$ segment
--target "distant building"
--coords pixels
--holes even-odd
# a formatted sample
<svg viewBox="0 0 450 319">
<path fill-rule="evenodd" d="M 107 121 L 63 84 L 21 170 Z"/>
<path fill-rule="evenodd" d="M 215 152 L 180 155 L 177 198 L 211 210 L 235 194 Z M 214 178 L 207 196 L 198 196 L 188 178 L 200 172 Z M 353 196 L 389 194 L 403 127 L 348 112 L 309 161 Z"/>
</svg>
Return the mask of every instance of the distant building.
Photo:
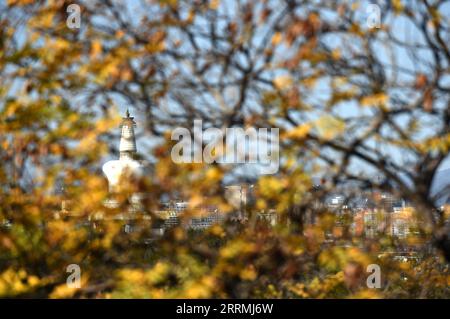
<svg viewBox="0 0 450 319">
<path fill-rule="evenodd" d="M 372 239 L 382 232 L 400 238 L 406 238 L 412 230 L 413 209 L 403 200 L 386 193 L 371 191 L 352 195 L 345 193 L 330 193 L 313 201 L 310 208 L 305 213 L 304 219 L 305 225 L 316 224 L 316 211 L 328 211 L 336 214 L 336 224 L 333 231 L 328 235 L 335 238 L 345 236 L 350 233 L 357 236 L 364 236 Z M 232 212 L 227 215 L 219 211 L 218 207 L 207 205 L 198 205 L 198 207 L 189 207 L 189 202 L 182 199 L 168 200 L 161 204 L 160 209 L 153 212 L 158 218 L 150 232 L 155 236 L 161 236 L 169 228 L 178 226 L 193 230 L 202 230 L 222 222 L 227 218 L 239 222 L 254 221 L 273 226 L 279 222 L 278 214 L 274 208 L 256 212 L 250 217 L 250 211 L 254 211 L 256 186 L 250 182 L 233 184 L 225 186 L 225 199 L 232 208 Z M 137 151 L 135 132 L 136 123 L 127 110 L 126 116 L 122 118 L 119 151 L 119 159 L 106 162 L 103 166 L 103 171 L 108 181 L 109 197 L 104 203 L 105 210 L 123 208 L 115 196 L 124 190 L 132 191 L 124 211 L 110 218 L 129 221 L 124 227 L 124 233 L 130 233 L 140 227 L 131 221 L 139 213 L 143 213 L 145 218 L 152 218 L 145 211 L 144 202 L 146 194 L 139 191 L 139 182 L 147 174 L 146 165 L 135 159 Z M 70 215 L 69 200 L 62 200 L 61 211 L 56 215 Z M 91 214 L 90 220 L 95 221 L 106 219 L 104 212 L 100 211 Z M 311 194 L 324 192 L 323 185 L 314 185 Z M 192 214 L 185 218 L 187 213 Z"/>
<path fill-rule="evenodd" d="M 122 120 L 121 129 L 122 127 L 119 149 L 120 155 L 118 160 L 113 160 L 106 162 L 103 166 L 103 171 L 108 180 L 110 198 L 104 203 L 107 208 L 116 208 L 120 205 L 114 197 L 114 195 L 122 191 L 122 187 L 130 187 L 135 185 L 144 175 L 144 168 L 142 164 L 134 159 L 137 151 L 134 128 L 136 125 L 132 116 L 131 118 L 128 109 L 126 115 Z M 142 210 L 142 201 L 144 194 L 136 192 L 131 195 L 129 199 L 130 203 L 130 213 L 137 211 Z"/>
</svg>

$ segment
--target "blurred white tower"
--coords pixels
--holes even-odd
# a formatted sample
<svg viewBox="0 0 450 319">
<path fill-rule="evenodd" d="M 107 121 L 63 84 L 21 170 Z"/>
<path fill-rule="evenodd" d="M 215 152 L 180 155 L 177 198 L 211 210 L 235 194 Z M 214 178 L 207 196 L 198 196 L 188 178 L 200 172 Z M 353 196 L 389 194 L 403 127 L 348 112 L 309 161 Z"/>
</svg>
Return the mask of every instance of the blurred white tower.
<svg viewBox="0 0 450 319">
<path fill-rule="evenodd" d="M 127 108 L 125 119 L 124 117 L 121 125 L 122 129 L 120 143 L 119 147 L 120 155 L 120 160 L 133 159 L 134 154 L 137 152 L 136 143 L 135 139 L 134 128 L 136 124 L 133 117 L 130 117 L 130 114 Z"/>
<path fill-rule="evenodd" d="M 103 171 L 108 180 L 109 186 L 109 192 L 113 194 L 120 191 L 120 181 L 126 179 L 129 181 L 134 182 L 143 176 L 144 172 L 143 166 L 137 161 L 133 159 L 137 151 L 134 129 L 136 125 L 132 116 L 131 118 L 128 109 L 125 116 L 122 121 L 121 128 L 122 128 L 119 149 L 120 155 L 119 160 L 113 160 L 106 162 L 103 166 Z M 139 194 L 133 194 L 131 201 L 134 206 L 139 204 Z M 105 204 L 110 207 L 114 207 L 118 204 L 114 200 L 110 200 Z"/>
</svg>

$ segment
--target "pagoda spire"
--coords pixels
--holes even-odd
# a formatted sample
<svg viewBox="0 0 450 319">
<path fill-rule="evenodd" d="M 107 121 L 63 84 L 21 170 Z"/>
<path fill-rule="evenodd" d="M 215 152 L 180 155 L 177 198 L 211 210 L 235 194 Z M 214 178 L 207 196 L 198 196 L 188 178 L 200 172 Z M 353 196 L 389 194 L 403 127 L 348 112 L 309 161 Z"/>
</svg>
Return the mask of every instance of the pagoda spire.
<svg viewBox="0 0 450 319">
<path fill-rule="evenodd" d="M 134 127 L 137 127 L 133 117 L 131 117 L 128 108 L 126 112 L 126 117 L 123 117 L 121 127 L 122 127 L 120 143 L 119 148 L 120 155 L 120 159 L 132 159 L 137 151 L 135 136 Z"/>
</svg>

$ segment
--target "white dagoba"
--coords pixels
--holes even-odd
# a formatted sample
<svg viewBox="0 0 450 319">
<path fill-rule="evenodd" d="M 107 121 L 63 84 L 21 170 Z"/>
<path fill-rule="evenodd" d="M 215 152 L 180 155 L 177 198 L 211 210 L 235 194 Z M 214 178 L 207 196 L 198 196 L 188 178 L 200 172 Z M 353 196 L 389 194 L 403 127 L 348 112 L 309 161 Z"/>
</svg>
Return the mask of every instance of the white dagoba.
<svg viewBox="0 0 450 319">
<path fill-rule="evenodd" d="M 112 194 L 116 193 L 120 191 L 120 181 L 127 179 L 132 182 L 141 178 L 144 174 L 144 169 L 141 163 L 135 160 L 134 157 L 137 151 L 134 129 L 136 125 L 132 116 L 131 118 L 128 109 L 125 116 L 122 121 L 121 128 L 122 128 L 119 149 L 120 155 L 118 160 L 112 160 L 105 163 L 102 168 L 105 175 L 108 180 L 109 188 L 109 192 Z M 140 204 L 140 198 L 139 194 L 133 194 L 131 198 L 131 202 L 134 206 Z M 111 208 L 117 207 L 117 202 L 113 200 L 109 200 L 104 204 Z"/>
</svg>

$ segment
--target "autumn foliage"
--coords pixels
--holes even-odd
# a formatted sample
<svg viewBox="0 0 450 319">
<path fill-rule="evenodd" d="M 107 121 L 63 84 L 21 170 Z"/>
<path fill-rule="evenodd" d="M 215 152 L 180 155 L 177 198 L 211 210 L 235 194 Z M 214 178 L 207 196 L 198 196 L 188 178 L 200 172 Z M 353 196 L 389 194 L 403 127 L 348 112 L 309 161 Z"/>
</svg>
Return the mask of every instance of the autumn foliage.
<svg viewBox="0 0 450 319">
<path fill-rule="evenodd" d="M 368 28 L 364 1 L 216 0 L 76 1 L 80 8 L 80 28 L 67 27 L 69 1 L 42 1 L 10 0 L 0 8 L 0 297 L 93 298 L 450 298 L 448 207 L 439 207 L 431 190 L 433 178 L 448 154 L 450 143 L 450 37 L 449 6 L 443 1 L 386 1 L 380 8 L 380 27 Z M 233 218 L 236 208 L 226 199 L 224 186 L 228 181 L 239 182 L 249 172 L 234 165 L 177 164 L 172 161 L 170 131 L 175 127 L 191 128 L 195 118 L 210 127 L 280 128 L 280 169 L 278 174 L 254 177 L 254 200 L 245 207 L 245 218 Z M 337 214 L 323 205 L 326 195 L 344 188 L 351 184 L 351 197 L 367 192 L 405 199 L 411 206 L 400 215 L 411 230 L 405 238 L 395 238 L 381 221 L 373 236 L 354 230 L 355 213 L 344 208 Z M 107 159 L 118 156 L 119 123 L 127 107 L 136 118 L 140 158 L 152 167 L 146 178 L 118 193 L 119 209 L 106 209 L 104 203 L 110 194 L 100 167 Z M 181 198 L 190 203 L 182 219 L 198 216 L 200 205 L 213 205 L 230 218 L 203 231 L 193 231 L 181 226 L 171 227 L 163 236 L 154 238 L 151 229 L 164 222 L 158 214 L 163 199 L 175 200 Z M 134 215 L 132 222 L 115 218 L 127 209 L 129 195 L 136 191 L 147 193 L 142 211 Z M 381 289 L 367 288 L 367 265 L 379 264 L 383 273 Z M 81 288 L 70 288 L 66 283 L 70 263 L 81 267 Z M 374 199 L 374 218 L 384 220 L 382 199 Z M 414 258 L 395 258 L 395 253 L 407 247 L 414 247 Z M 277 224 L 271 225 L 260 218 L 262 212 L 276 214 Z M 122 231 L 128 222 L 134 227 L 132 234 Z M 320 189 L 315 189 L 317 175 L 324 179 Z"/>
</svg>

